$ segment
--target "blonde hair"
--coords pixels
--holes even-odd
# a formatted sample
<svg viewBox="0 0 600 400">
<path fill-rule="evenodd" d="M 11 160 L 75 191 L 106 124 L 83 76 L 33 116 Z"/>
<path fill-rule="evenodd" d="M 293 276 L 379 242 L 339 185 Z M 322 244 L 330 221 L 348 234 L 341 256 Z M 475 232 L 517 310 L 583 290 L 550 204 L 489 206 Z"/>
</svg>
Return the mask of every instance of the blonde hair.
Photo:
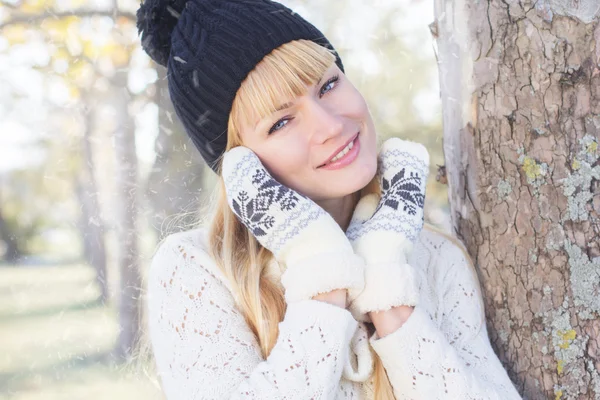
<svg viewBox="0 0 600 400">
<path fill-rule="evenodd" d="M 227 202 L 223 178 L 219 177 L 212 217 L 208 225 L 209 253 L 228 279 L 236 297 L 239 309 L 258 341 L 262 355 L 266 359 L 276 343 L 278 335 L 278 325 L 283 319 L 286 309 L 283 291 L 266 276 L 267 265 L 274 259 L 272 253 L 261 245 L 232 212 Z M 282 99 L 289 99 L 304 94 L 307 85 L 315 84 L 335 61 L 335 56 L 327 49 L 311 41 L 298 40 L 284 44 L 263 58 L 250 73 L 239 89 L 233 104 L 228 126 L 227 150 L 242 144 L 240 132 L 242 124 L 253 124 L 254 119 L 263 117 L 274 111 Z M 394 399 L 393 390 L 385 369 L 378 355 L 371 349 L 374 361 L 372 380 L 376 400 Z M 380 191 L 375 178 L 361 191 L 361 195 Z M 141 342 L 142 353 L 149 353 L 151 346 L 145 334 Z M 458 245 L 456 239 L 427 224 L 428 228 L 441 234 Z M 472 261 L 463 247 L 459 246 L 473 267 Z"/>
</svg>

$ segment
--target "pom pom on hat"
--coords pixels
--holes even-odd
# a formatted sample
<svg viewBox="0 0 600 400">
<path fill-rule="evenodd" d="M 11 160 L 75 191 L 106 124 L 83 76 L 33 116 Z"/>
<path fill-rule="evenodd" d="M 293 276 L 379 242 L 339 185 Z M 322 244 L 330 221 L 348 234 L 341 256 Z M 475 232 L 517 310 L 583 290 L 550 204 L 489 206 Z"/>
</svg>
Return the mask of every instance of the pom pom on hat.
<svg viewBox="0 0 600 400">
<path fill-rule="evenodd" d="M 171 41 L 172 33 L 185 6 L 189 0 L 145 0 L 140 6 L 137 12 L 137 27 L 142 40 L 142 46 L 149 56 L 157 63 L 166 67 L 171 49 Z"/>
</svg>

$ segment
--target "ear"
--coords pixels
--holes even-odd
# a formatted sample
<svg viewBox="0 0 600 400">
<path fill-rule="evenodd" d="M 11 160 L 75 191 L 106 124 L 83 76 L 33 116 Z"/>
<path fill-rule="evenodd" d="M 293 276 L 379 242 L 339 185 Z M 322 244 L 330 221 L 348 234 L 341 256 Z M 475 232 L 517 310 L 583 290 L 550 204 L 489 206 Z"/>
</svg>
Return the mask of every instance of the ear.
<svg viewBox="0 0 600 400">
<path fill-rule="evenodd" d="M 372 217 L 380 201 L 380 196 L 375 193 L 371 193 L 361 198 L 356 207 L 354 211 L 350 225 L 358 223 L 362 223 Z"/>
</svg>

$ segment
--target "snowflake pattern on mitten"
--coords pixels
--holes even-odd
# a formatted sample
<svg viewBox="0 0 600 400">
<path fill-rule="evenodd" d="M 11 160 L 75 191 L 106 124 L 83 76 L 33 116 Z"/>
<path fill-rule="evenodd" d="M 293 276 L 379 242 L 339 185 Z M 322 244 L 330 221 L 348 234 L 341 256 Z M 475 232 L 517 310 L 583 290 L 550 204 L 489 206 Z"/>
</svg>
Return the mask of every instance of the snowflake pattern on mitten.
<svg viewBox="0 0 600 400">
<path fill-rule="evenodd" d="M 297 205 L 300 198 L 304 196 L 280 184 L 276 181 L 263 169 L 256 169 L 252 176 L 252 183 L 258 190 L 257 196 L 253 198 L 249 196 L 248 192 L 244 190 L 240 191 L 232 200 L 232 207 L 235 213 L 252 232 L 254 236 L 259 237 L 265 236 L 268 230 L 273 227 L 275 223 L 275 219 L 273 215 L 269 215 L 269 209 L 277 203 L 283 211 L 292 211 Z"/>
<path fill-rule="evenodd" d="M 419 172 L 413 171 L 408 171 L 406 166 L 394 175 L 390 181 L 384 177 L 382 180 L 382 199 L 375 212 L 375 213 L 383 206 L 388 206 L 397 211 L 401 203 L 404 211 L 411 215 L 416 215 L 419 209 L 423 209 L 425 196 L 421 189 L 423 181 L 423 177 Z"/>
<path fill-rule="evenodd" d="M 283 185 L 274 179 L 265 168 L 256 154 L 246 147 L 239 146 L 228 151 L 225 155 L 223 161 L 223 175 L 229 204 L 242 223 L 247 227 L 262 245 L 272 251 L 276 256 L 281 249 L 309 225 L 321 218 L 328 216 L 324 210 L 307 197 Z"/>
<path fill-rule="evenodd" d="M 378 171 L 382 193 L 381 199 L 372 217 L 359 223 L 351 223 L 346 233 L 348 238 L 353 241 L 371 231 L 377 230 L 394 231 L 402 234 L 411 241 L 415 241 L 424 224 L 424 205 L 426 184 L 429 171 L 429 155 L 423 144 L 392 138 L 385 142 L 379 154 Z"/>
</svg>

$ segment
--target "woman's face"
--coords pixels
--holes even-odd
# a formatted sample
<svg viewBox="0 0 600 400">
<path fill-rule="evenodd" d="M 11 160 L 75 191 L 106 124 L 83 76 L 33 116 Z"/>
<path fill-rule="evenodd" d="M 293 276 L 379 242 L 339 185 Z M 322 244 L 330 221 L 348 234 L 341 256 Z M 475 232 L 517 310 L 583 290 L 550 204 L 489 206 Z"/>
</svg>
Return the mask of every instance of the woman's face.
<svg viewBox="0 0 600 400">
<path fill-rule="evenodd" d="M 305 95 L 291 99 L 281 99 L 280 110 L 264 118 L 255 120 L 256 126 L 243 126 L 240 133 L 243 145 L 253 150 L 276 180 L 316 201 L 339 198 L 358 191 L 368 184 L 376 173 L 377 164 L 376 145 L 376 134 L 373 121 L 366 103 L 362 96 L 334 63 L 316 85 L 308 87 Z"/>
</svg>

